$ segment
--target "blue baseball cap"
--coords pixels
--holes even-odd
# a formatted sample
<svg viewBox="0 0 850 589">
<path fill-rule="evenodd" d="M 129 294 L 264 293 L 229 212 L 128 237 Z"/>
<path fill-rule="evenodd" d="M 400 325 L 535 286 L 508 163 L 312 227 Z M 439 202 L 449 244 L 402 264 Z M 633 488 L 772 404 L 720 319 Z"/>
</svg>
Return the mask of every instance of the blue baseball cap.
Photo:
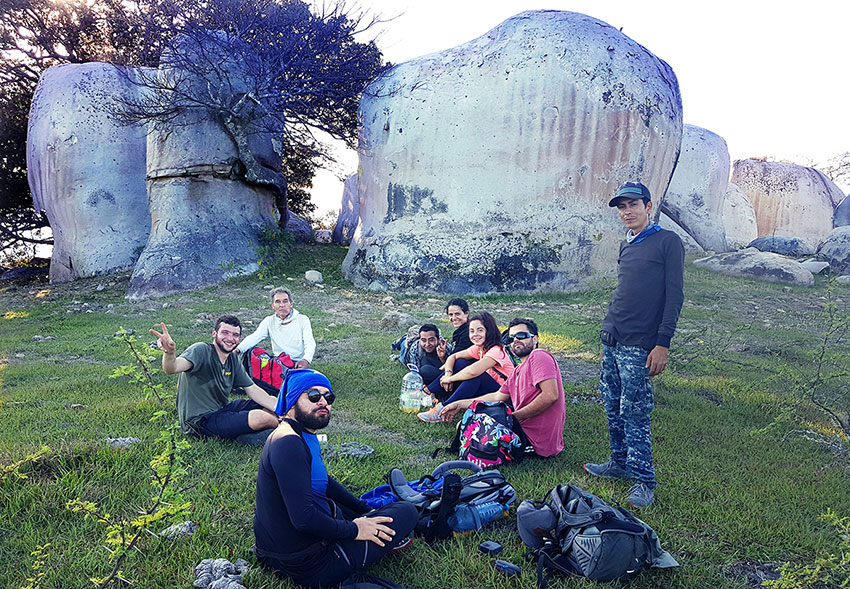
<svg viewBox="0 0 850 589">
<path fill-rule="evenodd" d="M 608 203 L 609 207 L 613 207 L 617 206 L 617 202 L 622 198 L 633 200 L 641 199 L 647 202 L 651 201 L 651 197 L 649 189 L 646 186 L 639 182 L 626 182 L 618 189 L 614 197 Z"/>
</svg>

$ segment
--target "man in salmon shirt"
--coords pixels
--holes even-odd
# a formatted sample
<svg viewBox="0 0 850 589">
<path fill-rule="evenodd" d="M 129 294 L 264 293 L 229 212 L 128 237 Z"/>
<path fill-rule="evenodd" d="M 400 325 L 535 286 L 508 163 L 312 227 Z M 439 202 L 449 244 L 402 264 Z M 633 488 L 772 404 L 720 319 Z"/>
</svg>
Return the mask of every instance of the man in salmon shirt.
<svg viewBox="0 0 850 589">
<path fill-rule="evenodd" d="M 526 318 L 515 318 L 510 323 L 505 342 L 511 346 L 511 350 L 521 363 L 498 391 L 473 399 L 460 400 L 445 406 L 441 414 L 445 421 L 450 421 L 460 412 L 465 410 L 476 400 L 510 402 L 514 408 L 514 417 L 519 420 L 523 431 L 534 448 L 534 453 L 541 457 L 554 457 L 563 450 L 563 433 L 565 421 L 565 399 L 560 370 L 554 357 L 546 350 L 538 349 L 538 327 L 533 320 Z"/>
</svg>

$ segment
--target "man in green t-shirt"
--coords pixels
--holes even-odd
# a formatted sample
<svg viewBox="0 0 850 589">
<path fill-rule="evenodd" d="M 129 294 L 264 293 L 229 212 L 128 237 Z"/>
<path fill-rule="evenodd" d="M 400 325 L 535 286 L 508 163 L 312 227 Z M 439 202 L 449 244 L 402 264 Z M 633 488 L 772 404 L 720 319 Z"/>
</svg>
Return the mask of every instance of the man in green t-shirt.
<svg viewBox="0 0 850 589">
<path fill-rule="evenodd" d="M 235 439 L 240 436 L 277 427 L 280 418 L 274 412 L 277 400 L 253 382 L 239 361 L 235 350 L 241 339 L 241 325 L 237 316 L 225 315 L 218 318 L 212 332 L 213 344 L 201 342 L 190 345 L 180 356 L 175 356 L 176 346 L 165 325 L 161 322 L 162 334 L 151 328 L 150 332 L 158 338 L 157 345 L 163 351 L 162 368 L 166 374 L 179 374 L 177 400 L 178 414 L 183 432 L 187 434 Z M 234 387 L 243 387 L 250 399 L 228 401 L 228 396 Z"/>
</svg>

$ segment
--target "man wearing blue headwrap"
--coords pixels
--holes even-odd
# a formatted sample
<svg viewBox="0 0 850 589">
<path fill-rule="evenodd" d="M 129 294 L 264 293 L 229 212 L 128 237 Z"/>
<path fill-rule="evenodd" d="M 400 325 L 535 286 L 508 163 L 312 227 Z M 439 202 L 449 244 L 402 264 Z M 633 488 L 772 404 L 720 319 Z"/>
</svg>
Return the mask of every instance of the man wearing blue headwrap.
<svg viewBox="0 0 850 589">
<path fill-rule="evenodd" d="M 364 570 L 381 557 L 407 544 L 418 518 L 415 507 L 405 502 L 393 503 L 370 513 L 368 505 L 350 493 L 327 472 L 315 432 L 328 425 L 335 396 L 329 380 L 321 373 L 308 369 L 294 369 L 287 374 L 279 396 L 276 412 L 285 418 L 267 440 L 259 463 L 254 527 L 258 560 L 281 576 L 307 587 L 329 587 L 337 585 L 353 572 Z"/>
</svg>

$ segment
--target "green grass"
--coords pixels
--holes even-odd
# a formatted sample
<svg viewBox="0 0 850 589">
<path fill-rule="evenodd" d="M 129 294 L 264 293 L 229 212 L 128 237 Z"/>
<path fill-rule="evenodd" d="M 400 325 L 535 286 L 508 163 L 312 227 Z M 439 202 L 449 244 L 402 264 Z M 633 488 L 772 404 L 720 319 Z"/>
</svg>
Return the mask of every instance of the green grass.
<svg viewBox="0 0 850 589">
<path fill-rule="evenodd" d="M 4 286 L 0 303 L 0 465 L 11 464 L 47 444 L 52 453 L 37 464 L 21 467 L 28 478 L 0 480 L 0 587 L 24 586 L 37 546 L 49 541 L 44 587 L 81 588 L 109 569 L 101 526 L 63 508 L 71 498 L 93 501 L 112 513 L 130 517 L 150 499 L 149 468 L 159 428 L 148 421 L 158 406 L 124 380 L 108 378 L 116 366 L 130 363 L 122 341 L 110 337 L 120 328 L 133 329 L 142 343 L 150 340 L 146 330 L 165 320 L 181 350 L 194 341 L 209 341 L 212 322 L 205 316 L 234 311 L 251 326 L 269 313 L 265 286 L 282 284 L 292 288 L 297 309 L 311 317 L 319 349 L 313 367 L 328 374 L 338 395 L 329 432 L 330 444 L 356 440 L 376 448 L 366 459 L 328 459 L 328 470 L 357 493 L 381 484 L 387 472 L 398 465 L 410 478 L 422 475 L 448 456 L 431 460 L 431 451 L 448 444 L 453 430 L 448 424 L 425 425 L 396 409 L 402 367 L 389 361 L 389 344 L 399 333 L 379 330 L 378 320 L 393 309 L 450 329 L 443 315 L 444 297 L 359 291 L 343 280 L 339 268 L 346 251 L 338 246 L 296 246 L 290 262 L 269 264 L 265 276 L 236 278 L 223 286 L 156 301 L 129 303 L 122 298 L 127 276 L 87 279 L 62 288 L 39 284 Z M 645 571 L 629 587 L 745 587 L 746 578 L 723 572 L 748 563 L 809 562 L 837 544 L 833 530 L 817 517 L 831 507 L 839 516 L 850 515 L 847 471 L 823 449 L 781 428 L 758 434 L 777 416 L 777 393 L 785 392 L 775 350 L 793 348 L 782 360 L 806 368 L 819 333 L 818 313 L 828 289 L 823 280 L 809 290 L 724 277 L 686 266 L 686 303 L 671 353 L 671 368 L 655 380 L 656 408 L 653 414 L 654 455 L 660 483 L 656 504 L 640 512 L 682 566 L 675 571 Z M 555 483 L 575 483 L 609 500 L 624 501 L 629 484 L 591 479 L 580 467 L 583 462 L 604 460 L 608 451 L 606 421 L 597 393 L 598 328 L 614 285 L 602 282 L 593 290 L 577 294 L 497 295 L 471 300 L 473 311 L 490 310 L 503 326 L 515 315 L 530 316 L 540 323 L 544 342 L 562 362 L 568 406 L 562 455 L 502 469 L 522 498 L 541 498 Z M 251 545 L 256 465 L 260 450 L 225 442 L 192 440 L 185 457 L 193 485 L 183 493 L 201 530 L 192 538 L 173 542 L 147 536 L 122 569 L 138 587 L 163 588 L 191 586 L 194 566 L 204 558 L 240 559 Z M 372 571 L 409 587 L 535 587 L 535 568 L 525 563 L 513 516 L 489 529 L 432 546 L 416 541 L 412 548 L 377 565 Z M 522 579 L 503 578 L 476 548 L 486 538 L 504 544 L 503 558 L 523 566 Z M 244 581 L 252 589 L 290 586 L 255 566 Z M 104 437 L 140 437 L 142 443 L 121 452 L 107 448 Z M 314 268 L 324 272 L 325 288 L 305 286 L 302 272 Z M 735 330 L 732 341 L 747 343 L 742 352 L 733 352 L 716 343 Z M 558 577 L 555 587 L 595 587 L 595 583 Z M 173 396 L 177 379 L 158 374 L 157 378 Z M 843 348 L 837 357 L 847 365 L 850 354 Z M 36 335 L 57 337 L 52 341 L 32 341 Z"/>
</svg>

